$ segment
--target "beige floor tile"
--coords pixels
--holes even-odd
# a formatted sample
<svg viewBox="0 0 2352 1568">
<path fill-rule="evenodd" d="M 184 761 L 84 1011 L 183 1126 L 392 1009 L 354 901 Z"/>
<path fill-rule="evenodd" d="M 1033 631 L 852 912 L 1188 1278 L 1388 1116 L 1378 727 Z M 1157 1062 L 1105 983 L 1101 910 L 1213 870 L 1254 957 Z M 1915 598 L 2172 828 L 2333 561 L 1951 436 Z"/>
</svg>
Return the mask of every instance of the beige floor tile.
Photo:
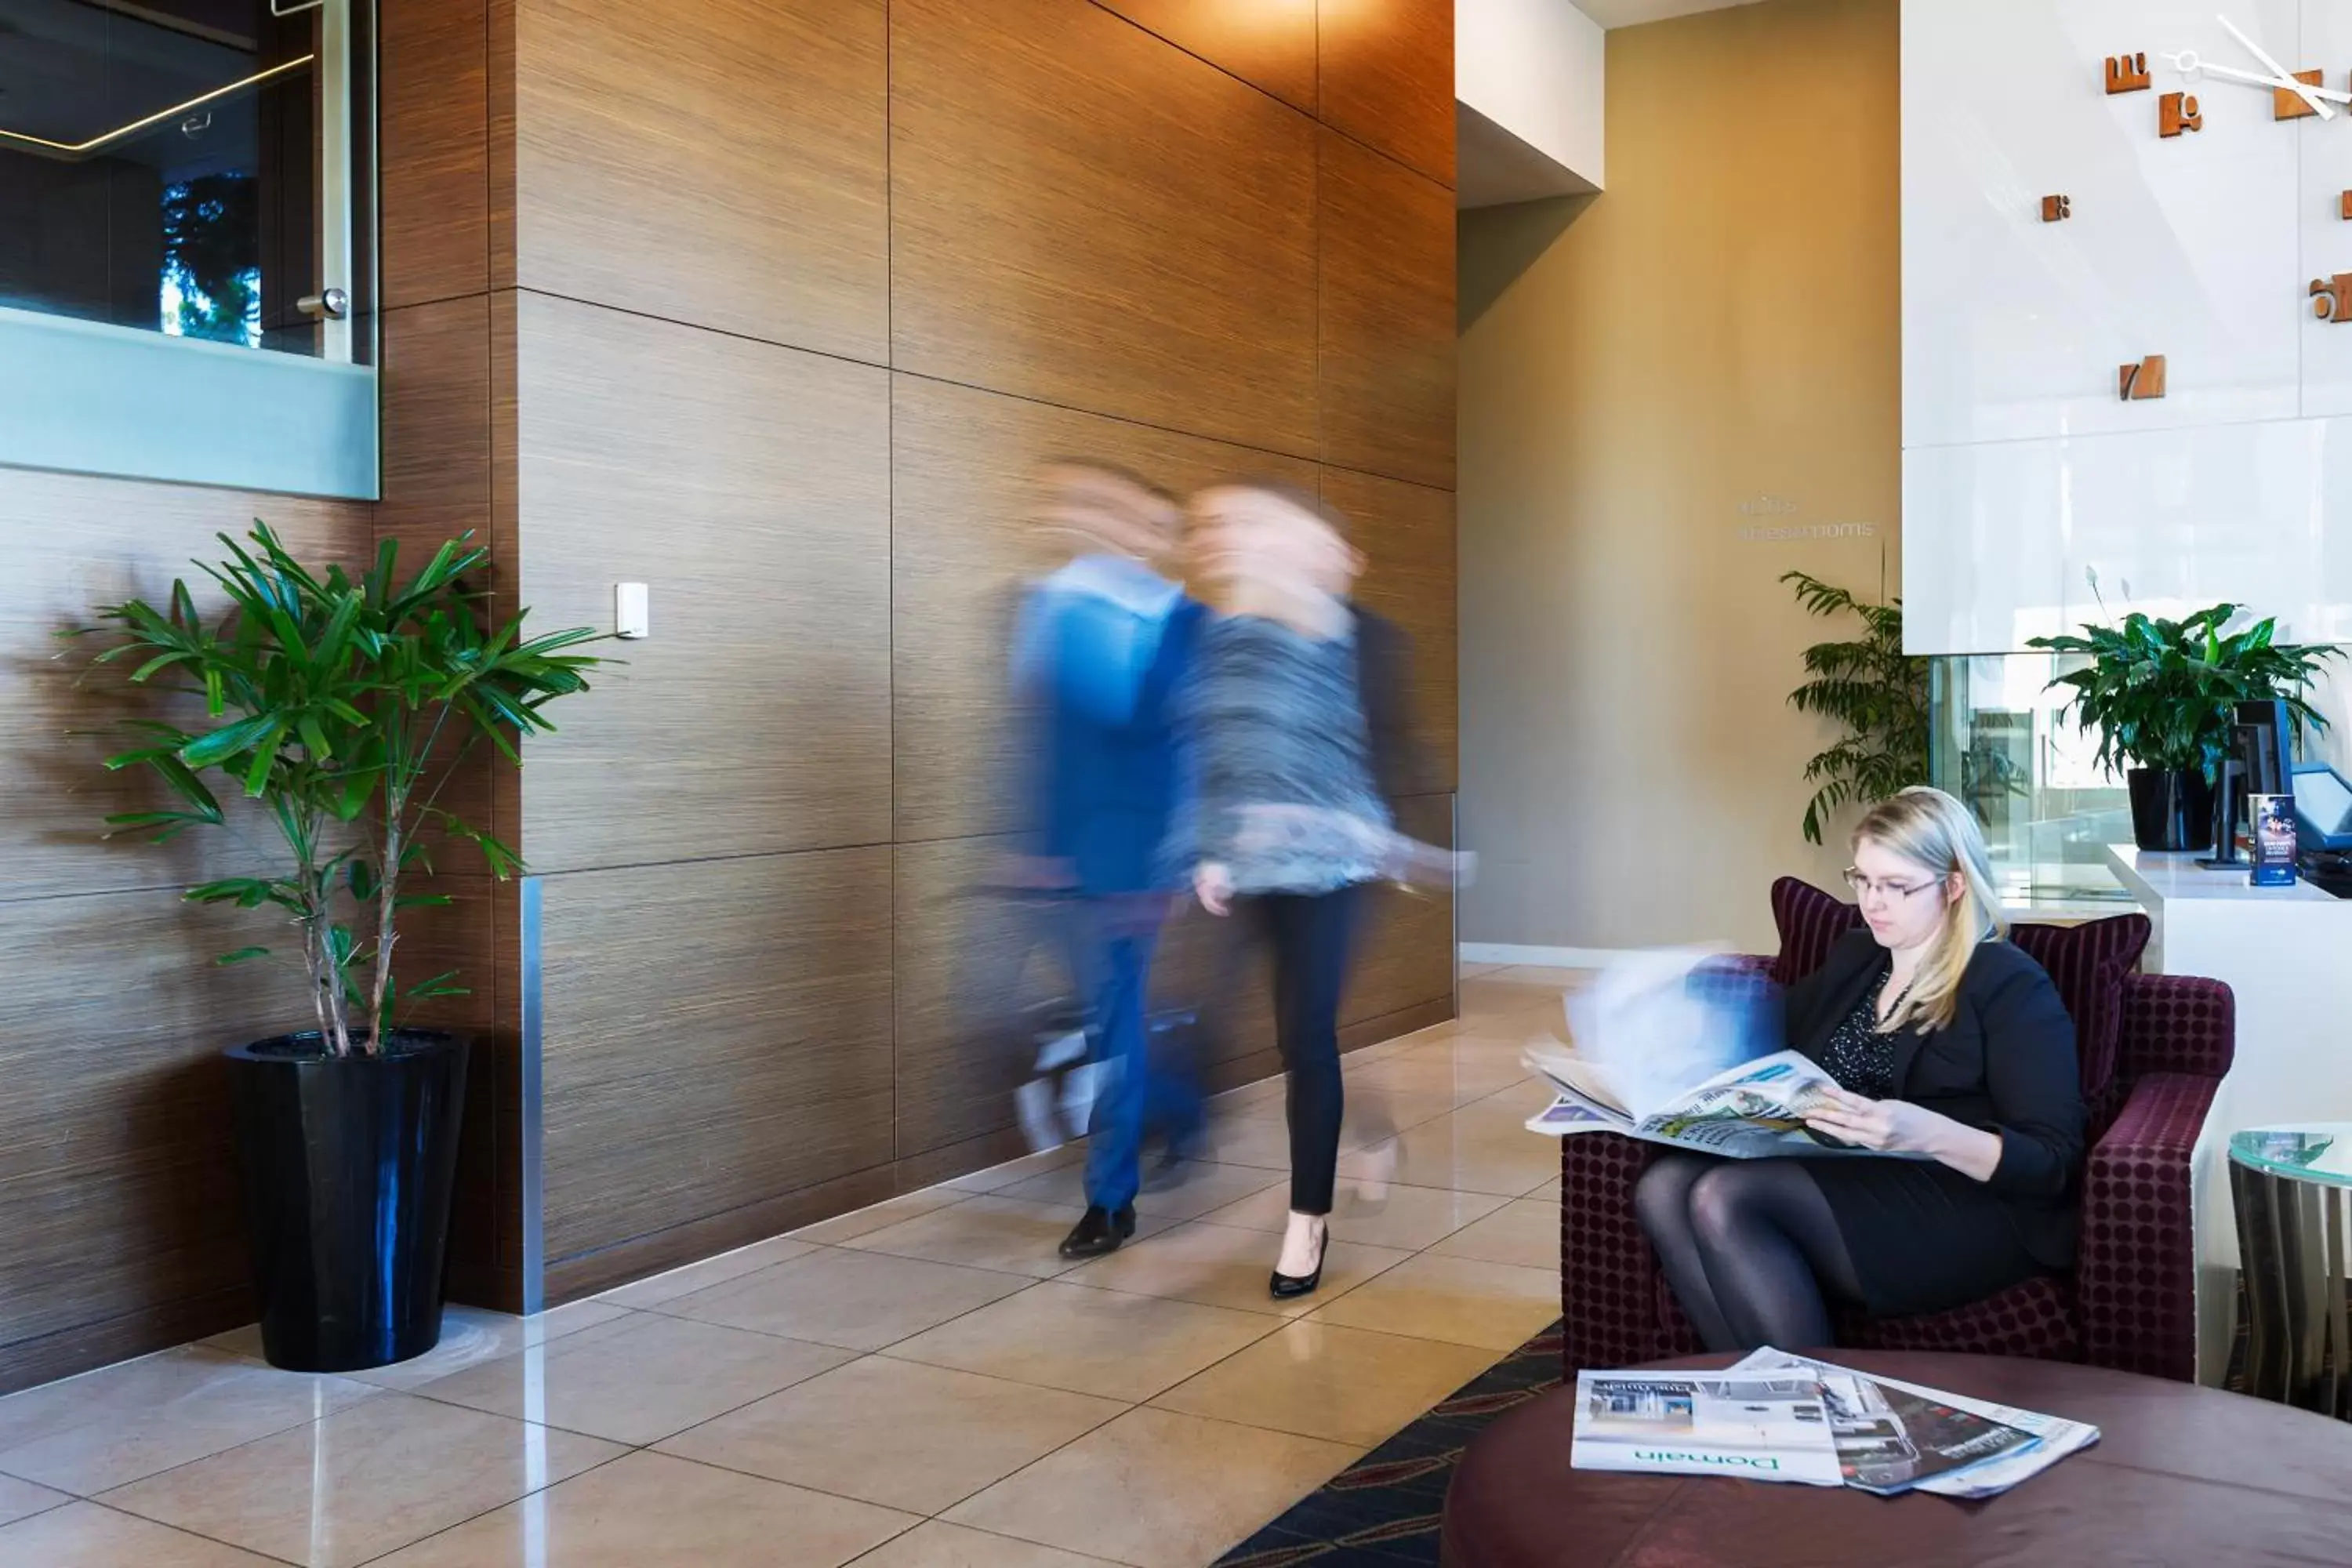
<svg viewBox="0 0 2352 1568">
<path fill-rule="evenodd" d="M 1143 1407 L 1130 1412 L 950 1510 L 949 1521 L 1146 1568 L 1201 1568 L 1353 1461 L 1358 1447 Z"/>
<path fill-rule="evenodd" d="M 998 1194 L 971 1197 L 963 1203 L 854 1238 L 847 1245 L 853 1248 L 1045 1279 L 1066 1273 L 1076 1264 L 1060 1256 L 1057 1247 L 1085 1213 L 1083 1205 L 1034 1203 Z M 1145 1236 L 1176 1222 L 1169 1218 L 1138 1212 L 1136 1235 Z"/>
<path fill-rule="evenodd" d="M 88 1502 L 74 1502 L 0 1528 L 0 1563 L 14 1568 L 281 1568 L 272 1560 Z"/>
<path fill-rule="evenodd" d="M 1464 1109 L 1476 1112 L 1480 1116 L 1493 1116 L 1524 1127 L 1526 1121 L 1547 1109 L 1556 1100 L 1557 1092 L 1546 1079 L 1530 1078 L 1519 1081 Z"/>
<path fill-rule="evenodd" d="M 1521 1119 L 1480 1114 L 1476 1105 L 1404 1131 L 1386 1145 L 1341 1153 L 1339 1169 L 1345 1179 L 1384 1177 L 1401 1184 L 1517 1196 L 1559 1167 L 1558 1140 L 1527 1131 Z"/>
<path fill-rule="evenodd" d="M 384 1388 L 408 1389 L 477 1364 L 615 1321 L 628 1315 L 625 1308 L 608 1301 L 592 1300 L 572 1303 L 533 1317 L 519 1317 L 470 1307 L 451 1306 L 445 1309 L 441 1339 L 434 1350 L 404 1363 L 347 1374 L 356 1380 Z M 262 1353 L 257 1326 L 249 1325 L 205 1342 L 258 1361 Z"/>
<path fill-rule="evenodd" d="M 403 1394 L 387 1393 L 326 1419 L 207 1458 L 105 1495 L 109 1506 L 314 1568 L 349 1568 L 491 1510 L 625 1451 L 607 1442 Z"/>
<path fill-rule="evenodd" d="M 420 1386 L 417 1394 L 635 1446 L 646 1445 L 840 1365 L 855 1354 L 851 1351 L 684 1319 L 643 1314 L 609 1333 L 577 1335 Z"/>
<path fill-rule="evenodd" d="M 934 1520 L 889 1542 L 859 1560 L 859 1568 L 1093 1568 L 1103 1560 Z"/>
<path fill-rule="evenodd" d="M 1480 1347 L 1499 1352 L 1513 1350 L 1558 1318 L 1561 1308 L 1558 1268 L 1536 1268 L 1424 1253 L 1402 1263 L 1318 1310 L 1309 1321 Z"/>
<path fill-rule="evenodd" d="M 379 1392 L 362 1382 L 277 1371 L 207 1346 L 189 1346 L 119 1364 L 0 1399 L 0 1471 L 62 1491 L 90 1495 L 293 1426 L 370 1398 Z"/>
<path fill-rule="evenodd" d="M 1489 1367 L 1496 1357 L 1488 1350 L 1304 1321 L 1291 1324 L 1152 1400 L 1154 1406 L 1367 1447 L 1375 1447 Z"/>
<path fill-rule="evenodd" d="M 683 1296 L 803 1255 L 814 1249 L 814 1238 L 774 1237 L 661 1273 L 604 1292 L 596 1300 L 626 1308 L 638 1309 L 657 1307 Z"/>
<path fill-rule="evenodd" d="M 949 1189 L 968 1193 L 991 1193 L 1031 1177 L 1030 1176 L 1085 1160 L 1085 1142 L 1077 1141 L 940 1184 Z"/>
<path fill-rule="evenodd" d="M 1260 1168 L 1278 1173 L 1288 1172 L 1291 1163 L 1289 1133 L 1282 1103 L 1274 1101 L 1213 1122 L 1202 1139 L 1207 1158 L 1219 1164 Z M 1446 1113 L 1450 1105 L 1391 1101 L 1387 1096 L 1370 1094 L 1350 1100 L 1343 1118 L 1339 1146 L 1343 1152 L 1360 1149 L 1391 1138 L 1401 1131 L 1400 1119 L 1408 1125 Z"/>
<path fill-rule="evenodd" d="M 1394 1118 L 1400 1130 L 1487 1098 L 1529 1079 L 1527 1070 L 1517 1063 L 1418 1056 L 1410 1054 L 1370 1067 L 1349 1080 L 1347 1090 L 1350 1105 L 1368 1096 L 1383 1096 L 1402 1110 Z"/>
<path fill-rule="evenodd" d="M 1361 1164 L 1354 1174 L 1344 1170 L 1335 1192 L 1330 1225 L 1335 1240 L 1412 1251 L 1426 1248 L 1464 1226 L 1494 1212 L 1509 1200 L 1494 1194 L 1396 1184 L 1379 1187 L 1366 1181 Z M 1204 1216 L 1211 1223 L 1278 1234 L 1286 1227 L 1289 1198 L 1286 1187 L 1262 1194 Z"/>
<path fill-rule="evenodd" d="M 642 1451 L 620 1458 L 383 1559 L 377 1568 L 650 1568 L 662 1563 L 709 1568 L 835 1568 L 919 1522 L 912 1516 Z"/>
<path fill-rule="evenodd" d="M 1560 1259 L 1560 1216 L 1558 1205 L 1518 1198 L 1438 1242 L 1431 1250 L 1439 1254 L 1538 1268 L 1558 1268 Z"/>
<path fill-rule="evenodd" d="M 893 1198 L 790 1232 L 790 1237 L 802 1240 L 834 1245 L 963 1201 L 970 1194 L 951 1187 L 935 1186 Z"/>
<path fill-rule="evenodd" d="M 1148 1187 L 1138 1194 L 1133 1203 L 1139 1215 L 1178 1220 L 1190 1219 L 1262 1190 L 1282 1178 L 1263 1167 L 1187 1161 L 1174 1173 L 1174 1184 L 1156 1190 Z M 1083 1166 L 1072 1166 L 1028 1179 L 994 1195 L 1028 1201 L 1083 1206 L 1086 1203 Z"/>
<path fill-rule="evenodd" d="M 71 1500 L 68 1495 L 0 1474 L 0 1524 L 12 1522 L 64 1504 Z"/>
<path fill-rule="evenodd" d="M 1279 1326 L 1275 1317 L 1048 1282 L 891 1347 L 890 1356 L 1133 1403 L 1148 1399 Z"/>
<path fill-rule="evenodd" d="M 1279 1301 L 1269 1294 L 1269 1278 L 1278 1249 L 1278 1234 L 1195 1221 L 1127 1247 L 1064 1276 L 1064 1282 L 1286 1317 L 1300 1316 L 1409 1257 L 1409 1252 L 1333 1240 L 1326 1256 L 1321 1287 L 1312 1296 Z"/>
<path fill-rule="evenodd" d="M 873 1503 L 929 1514 L 939 1512 L 1120 1413 L 1123 1406 L 1111 1401 L 879 1356 L 865 1358 L 674 1437 L 661 1445 L 661 1451 Z"/>
<path fill-rule="evenodd" d="M 1024 1289 L 1024 1277 L 865 1251 L 827 1248 L 665 1304 L 662 1311 L 709 1322 L 860 1351 L 874 1351 Z"/>
</svg>

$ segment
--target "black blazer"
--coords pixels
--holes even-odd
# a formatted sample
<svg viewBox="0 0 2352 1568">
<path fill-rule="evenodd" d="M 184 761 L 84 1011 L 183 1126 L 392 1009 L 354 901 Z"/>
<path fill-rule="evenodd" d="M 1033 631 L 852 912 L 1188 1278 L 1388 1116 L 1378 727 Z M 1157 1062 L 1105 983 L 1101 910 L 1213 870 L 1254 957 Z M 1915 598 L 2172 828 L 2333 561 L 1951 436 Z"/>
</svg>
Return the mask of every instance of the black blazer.
<svg viewBox="0 0 2352 1568">
<path fill-rule="evenodd" d="M 2080 1093 L 2074 1025 L 2049 976 L 2032 958 L 2006 942 L 1979 942 L 1963 976 L 1953 1023 L 1940 1031 L 1905 1028 L 1895 1037 L 1893 1078 L 1900 1098 L 2001 1137 L 2001 1159 L 1985 1188 L 2007 1206 L 2029 1251 L 2046 1267 L 2063 1269 L 2074 1262 L 2074 1191 L 2084 1151 L 2084 1110 Z M 1819 1062 L 1837 1025 L 1861 1000 L 1878 974 L 1886 954 L 1865 928 L 1842 937 L 1821 969 L 1789 988 L 1784 999 L 1788 1047 Z"/>
</svg>

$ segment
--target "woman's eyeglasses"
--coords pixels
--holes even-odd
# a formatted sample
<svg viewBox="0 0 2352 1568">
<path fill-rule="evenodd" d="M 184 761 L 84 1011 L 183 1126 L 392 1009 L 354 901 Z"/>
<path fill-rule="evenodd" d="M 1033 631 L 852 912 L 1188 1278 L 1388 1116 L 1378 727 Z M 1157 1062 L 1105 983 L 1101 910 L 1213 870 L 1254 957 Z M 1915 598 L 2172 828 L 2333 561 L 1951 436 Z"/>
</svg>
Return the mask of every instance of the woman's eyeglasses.
<svg viewBox="0 0 2352 1568">
<path fill-rule="evenodd" d="M 1844 880 L 1859 898 L 1880 897 L 1891 901 L 1906 900 L 1939 885 L 1939 881 L 1935 879 L 1907 884 L 1875 879 L 1866 876 L 1856 868 L 1847 868 L 1843 874 Z"/>
</svg>

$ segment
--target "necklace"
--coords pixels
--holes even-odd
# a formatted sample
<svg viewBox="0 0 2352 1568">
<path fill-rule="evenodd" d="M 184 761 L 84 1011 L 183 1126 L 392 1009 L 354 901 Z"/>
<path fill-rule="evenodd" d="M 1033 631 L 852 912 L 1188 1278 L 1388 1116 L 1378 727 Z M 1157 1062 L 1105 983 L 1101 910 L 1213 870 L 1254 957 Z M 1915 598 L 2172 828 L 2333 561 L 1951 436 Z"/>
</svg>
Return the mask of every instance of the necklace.
<svg viewBox="0 0 2352 1568">
<path fill-rule="evenodd" d="M 1888 1019 L 1900 1013 L 1916 982 L 1916 975 L 1913 982 L 1906 983 L 1892 1002 L 1882 1010 L 1874 1005 L 1873 1026 L 1880 1033 L 1886 1032 Z M 1894 978 L 1891 972 L 1878 987 L 1878 994 L 1883 997 L 1886 984 Z"/>
</svg>

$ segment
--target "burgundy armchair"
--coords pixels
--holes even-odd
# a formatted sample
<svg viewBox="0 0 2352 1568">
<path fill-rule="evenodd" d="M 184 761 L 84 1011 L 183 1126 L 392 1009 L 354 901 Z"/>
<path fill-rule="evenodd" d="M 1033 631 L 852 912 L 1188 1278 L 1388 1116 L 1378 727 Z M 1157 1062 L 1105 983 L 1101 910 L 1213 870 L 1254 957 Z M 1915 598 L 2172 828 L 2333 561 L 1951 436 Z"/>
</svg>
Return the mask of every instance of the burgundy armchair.
<svg viewBox="0 0 2352 1568">
<path fill-rule="evenodd" d="M 2210 979 L 2125 973 L 2110 976 L 2106 1006 L 2117 1012 L 2112 1061 L 2095 1064 L 2105 1081 L 2087 1089 L 2089 1149 L 2082 1176 L 2079 1258 L 2071 1278 L 2037 1278 L 1962 1308 L 1915 1317 L 1875 1319 L 1851 1312 L 1838 1321 L 1839 1343 L 1876 1349 L 1961 1352 L 2071 1361 L 2193 1382 L 2196 1361 L 2190 1155 L 2234 1047 L 2234 1000 L 2227 984 Z M 1567 1369 L 1623 1367 L 1699 1350 L 1634 1218 L 1632 1188 L 1655 1146 L 1610 1133 L 1580 1133 L 1562 1138 L 1562 1338 Z M 2058 983 L 2081 1031 L 2095 1002 L 2082 1003 L 2091 964 L 2074 974 L 2064 955 L 2037 952 Z M 1792 980 L 1785 961 L 1800 941 L 1814 951 L 1799 974 L 1818 963 L 1835 931 L 1791 929 L 1785 917 L 1783 962 L 1752 961 Z M 2030 951 L 2061 942 L 2057 928 L 2021 926 L 2011 934 Z M 2144 916 L 2100 923 L 2123 928 L 2134 963 L 2147 934 Z M 2090 1079 L 2100 1047 L 2085 1049 L 2085 1078 Z"/>
</svg>

